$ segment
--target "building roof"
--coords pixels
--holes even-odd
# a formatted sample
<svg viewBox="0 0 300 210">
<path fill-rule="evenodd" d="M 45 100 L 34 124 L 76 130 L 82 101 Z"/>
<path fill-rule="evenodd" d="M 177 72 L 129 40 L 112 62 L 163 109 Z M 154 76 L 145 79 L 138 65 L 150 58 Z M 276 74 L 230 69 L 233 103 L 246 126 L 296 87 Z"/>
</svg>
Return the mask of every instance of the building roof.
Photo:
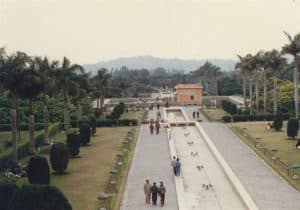
<svg viewBox="0 0 300 210">
<path fill-rule="evenodd" d="M 201 88 L 202 90 L 203 87 L 201 85 L 197 84 L 177 84 L 175 87 L 175 89 L 197 89 Z"/>
</svg>

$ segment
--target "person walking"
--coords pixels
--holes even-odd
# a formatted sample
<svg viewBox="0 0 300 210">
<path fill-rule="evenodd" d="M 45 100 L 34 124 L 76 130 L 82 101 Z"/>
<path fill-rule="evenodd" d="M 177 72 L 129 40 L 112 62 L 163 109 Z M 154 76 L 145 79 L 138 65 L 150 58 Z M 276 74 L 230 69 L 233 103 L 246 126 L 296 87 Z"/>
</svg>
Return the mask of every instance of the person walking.
<svg viewBox="0 0 300 210">
<path fill-rule="evenodd" d="M 154 126 L 153 123 L 150 123 L 150 134 L 152 135 L 154 130 Z"/>
<path fill-rule="evenodd" d="M 157 119 L 155 127 L 156 129 L 156 134 L 159 134 L 160 124 L 158 120 Z"/>
<path fill-rule="evenodd" d="M 150 204 L 151 192 L 151 187 L 152 187 L 148 179 L 147 179 L 145 183 L 144 182 L 144 186 L 145 200 L 146 204 Z"/>
<path fill-rule="evenodd" d="M 199 111 L 197 111 L 196 115 L 197 113 L 197 119 L 199 119 Z"/>
<path fill-rule="evenodd" d="M 177 158 L 175 166 L 176 174 L 176 176 L 180 176 L 181 166 L 181 162 L 180 164 L 179 158 Z"/>
<path fill-rule="evenodd" d="M 152 200 L 152 205 L 156 206 L 157 204 L 157 195 L 159 190 L 158 187 L 157 187 L 155 182 L 154 182 L 151 188 Z"/>
<path fill-rule="evenodd" d="M 194 110 L 192 114 L 193 118 L 195 118 L 195 112 Z"/>
<path fill-rule="evenodd" d="M 173 158 L 171 162 L 171 165 L 173 169 L 174 174 L 176 177 L 176 158 L 174 155 Z"/>
<path fill-rule="evenodd" d="M 160 182 L 159 190 L 160 202 L 162 208 L 164 206 L 165 198 L 166 189 L 164 185 L 163 186 L 163 182 Z"/>
</svg>

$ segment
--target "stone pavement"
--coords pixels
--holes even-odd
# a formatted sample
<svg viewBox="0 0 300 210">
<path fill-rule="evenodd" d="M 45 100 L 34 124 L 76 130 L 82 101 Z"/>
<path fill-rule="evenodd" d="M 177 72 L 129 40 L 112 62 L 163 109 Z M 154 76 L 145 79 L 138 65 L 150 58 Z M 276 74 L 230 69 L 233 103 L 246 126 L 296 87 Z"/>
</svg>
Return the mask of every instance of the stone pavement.
<svg viewBox="0 0 300 210">
<path fill-rule="evenodd" d="M 297 191 L 290 185 L 259 157 L 241 140 L 229 128 L 223 124 L 217 123 L 202 123 L 203 127 L 206 132 L 214 143 L 217 148 L 240 181 L 244 186 L 254 201 L 257 205 L 259 209 L 266 210 L 300 210 L 300 193 Z"/>
<path fill-rule="evenodd" d="M 165 129 L 162 129 L 159 135 L 154 134 L 150 135 L 149 129 L 148 125 L 141 125 L 140 132 L 131 164 L 120 210 L 138 210 L 151 209 L 156 208 L 151 205 L 146 205 L 143 190 L 143 185 L 146 179 L 149 179 L 151 183 L 154 182 L 158 183 L 163 180 L 166 190 L 166 198 L 164 210 L 177 210 L 178 208 L 177 200 L 174 177 L 170 165 L 170 155 L 168 141 Z M 151 110 L 148 114 L 153 114 Z"/>
<path fill-rule="evenodd" d="M 184 106 L 182 107 L 188 118 L 188 120 L 192 121 L 196 119 L 193 119 L 193 114 L 192 116 L 193 111 L 197 110 L 201 107 L 197 106 Z M 199 119 L 201 119 L 203 121 L 207 121 L 205 117 L 203 116 L 201 112 L 199 112 L 200 116 Z"/>
</svg>

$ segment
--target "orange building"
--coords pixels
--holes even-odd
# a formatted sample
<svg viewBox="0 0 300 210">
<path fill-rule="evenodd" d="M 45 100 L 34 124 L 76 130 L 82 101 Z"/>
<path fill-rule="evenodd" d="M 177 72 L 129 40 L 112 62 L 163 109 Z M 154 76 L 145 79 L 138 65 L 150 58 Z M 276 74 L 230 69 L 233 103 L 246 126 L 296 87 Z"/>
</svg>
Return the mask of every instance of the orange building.
<svg viewBox="0 0 300 210">
<path fill-rule="evenodd" d="M 179 84 L 175 86 L 176 92 L 176 101 L 178 105 L 202 105 L 203 87 L 198 84 Z"/>
</svg>

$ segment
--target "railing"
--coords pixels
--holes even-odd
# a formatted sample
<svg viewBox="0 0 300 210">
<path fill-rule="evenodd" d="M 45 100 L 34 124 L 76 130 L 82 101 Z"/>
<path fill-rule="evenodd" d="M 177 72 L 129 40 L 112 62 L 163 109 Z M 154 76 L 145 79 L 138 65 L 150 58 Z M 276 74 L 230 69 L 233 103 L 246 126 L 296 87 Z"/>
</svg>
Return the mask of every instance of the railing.
<svg viewBox="0 0 300 210">
<path fill-rule="evenodd" d="M 258 154 L 270 163 L 271 166 L 282 175 L 287 177 L 295 181 L 300 182 L 300 172 L 295 169 L 290 167 L 278 157 L 271 151 L 259 143 L 259 141 L 250 134 L 242 129 L 238 127 L 232 126 L 233 131 L 239 136 L 255 150 L 257 154 Z"/>
</svg>

